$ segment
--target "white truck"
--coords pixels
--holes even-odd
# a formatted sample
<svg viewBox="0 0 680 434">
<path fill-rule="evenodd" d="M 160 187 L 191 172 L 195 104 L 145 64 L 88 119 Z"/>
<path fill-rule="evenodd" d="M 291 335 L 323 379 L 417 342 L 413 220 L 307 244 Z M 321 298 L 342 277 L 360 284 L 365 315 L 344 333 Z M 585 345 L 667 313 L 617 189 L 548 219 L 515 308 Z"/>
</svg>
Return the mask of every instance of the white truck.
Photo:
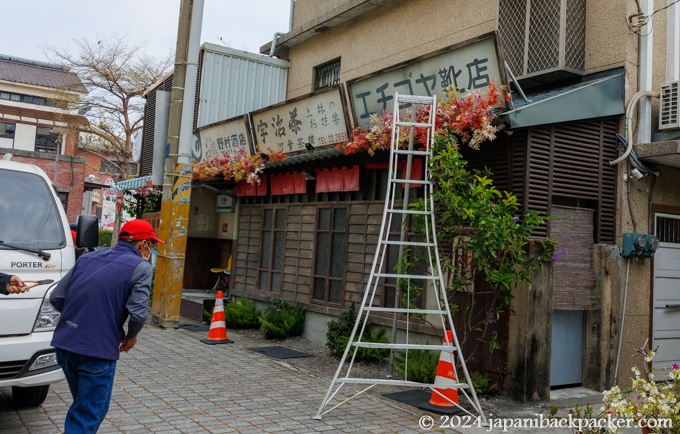
<svg viewBox="0 0 680 434">
<path fill-rule="evenodd" d="M 37 406 L 44 402 L 50 385 L 64 379 L 63 373 L 57 364 L 54 350 L 50 345 L 54 329 L 60 315 L 49 302 L 49 294 L 56 284 L 75 264 L 76 254 L 68 220 L 55 190 L 46 174 L 38 166 L 0 159 L 0 272 L 18 276 L 29 285 L 37 284 L 28 292 L 21 294 L 0 295 L 0 387 L 11 387 L 14 404 L 18 406 Z M 78 247 L 95 247 L 98 243 L 98 225 L 96 216 L 80 215 L 78 219 L 77 241 Z"/>
</svg>

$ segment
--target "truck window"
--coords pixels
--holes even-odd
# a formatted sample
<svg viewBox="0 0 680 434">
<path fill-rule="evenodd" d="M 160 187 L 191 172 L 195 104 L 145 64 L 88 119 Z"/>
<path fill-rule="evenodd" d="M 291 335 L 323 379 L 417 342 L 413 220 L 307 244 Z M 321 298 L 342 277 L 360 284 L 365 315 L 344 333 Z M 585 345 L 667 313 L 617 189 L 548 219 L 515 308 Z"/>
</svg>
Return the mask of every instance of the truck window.
<svg viewBox="0 0 680 434">
<path fill-rule="evenodd" d="M 2 170 L 0 174 L 0 235 L 1 241 L 19 246 L 44 250 L 62 248 L 66 245 L 64 230 L 56 202 L 50 186 L 39 176 L 34 174 L 7 170 Z"/>
</svg>

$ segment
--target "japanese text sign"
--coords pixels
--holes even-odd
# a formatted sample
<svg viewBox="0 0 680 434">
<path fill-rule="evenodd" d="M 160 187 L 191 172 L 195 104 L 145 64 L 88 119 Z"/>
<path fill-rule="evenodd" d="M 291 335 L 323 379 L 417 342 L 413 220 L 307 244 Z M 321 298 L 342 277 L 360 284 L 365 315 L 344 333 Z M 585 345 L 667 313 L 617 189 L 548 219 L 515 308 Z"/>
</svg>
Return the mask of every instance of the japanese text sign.
<svg viewBox="0 0 680 434">
<path fill-rule="evenodd" d="M 194 133 L 194 142 L 192 148 L 192 158 L 198 162 L 221 156 L 223 152 L 231 154 L 235 152 L 237 148 L 243 149 L 248 155 L 252 154 L 249 143 L 248 136 L 248 131 L 245 116 L 203 127 Z"/>
<path fill-rule="evenodd" d="M 369 118 L 372 113 L 380 114 L 384 110 L 392 112 L 395 91 L 404 95 L 435 96 L 441 98 L 445 89 L 451 86 L 458 88 L 462 93 L 471 90 L 478 90 L 485 94 L 492 79 L 498 85 L 502 84 L 494 36 L 479 41 L 363 80 L 359 80 L 350 84 L 350 92 L 355 118 L 355 125 L 365 128 L 369 126 Z"/>
<path fill-rule="evenodd" d="M 342 95 L 339 88 L 335 88 L 329 91 L 315 94 L 259 112 L 251 114 L 255 140 L 260 151 L 265 152 L 270 148 L 274 151 L 281 151 L 286 154 L 305 150 L 305 144 L 310 144 L 315 147 L 324 147 L 347 141 L 348 136 Z"/>
</svg>

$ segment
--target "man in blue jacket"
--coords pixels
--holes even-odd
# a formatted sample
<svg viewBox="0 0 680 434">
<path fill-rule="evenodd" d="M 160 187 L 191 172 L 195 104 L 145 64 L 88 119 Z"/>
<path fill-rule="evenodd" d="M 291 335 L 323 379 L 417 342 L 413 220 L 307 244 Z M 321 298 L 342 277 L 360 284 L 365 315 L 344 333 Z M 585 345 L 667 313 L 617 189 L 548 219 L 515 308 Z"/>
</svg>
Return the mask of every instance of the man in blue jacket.
<svg viewBox="0 0 680 434">
<path fill-rule="evenodd" d="M 121 226 L 118 242 L 114 248 L 93 252 L 79 258 L 74 267 L 59 283 L 50 297 L 50 303 L 62 313 L 50 345 L 56 348 L 57 361 L 63 370 L 74 401 L 66 414 L 65 433 L 95 433 L 108 412 L 115 373 L 116 363 L 122 351 L 128 352 L 136 343 L 138 334 L 148 319 L 149 296 L 153 271 L 148 259 L 152 249 L 150 243 L 160 242 L 149 223 L 140 219 L 134 219 Z M 129 316 L 126 333 L 123 327 Z"/>
</svg>

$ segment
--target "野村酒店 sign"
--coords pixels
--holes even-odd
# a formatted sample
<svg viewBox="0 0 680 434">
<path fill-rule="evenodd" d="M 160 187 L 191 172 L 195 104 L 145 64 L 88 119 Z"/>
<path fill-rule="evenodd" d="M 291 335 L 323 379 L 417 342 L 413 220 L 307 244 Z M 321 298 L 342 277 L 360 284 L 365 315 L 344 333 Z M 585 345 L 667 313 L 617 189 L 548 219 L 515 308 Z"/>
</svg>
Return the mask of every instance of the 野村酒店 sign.
<svg viewBox="0 0 680 434">
<path fill-rule="evenodd" d="M 215 157 L 220 157 L 223 153 L 234 154 L 238 148 L 243 149 L 248 155 L 252 155 L 252 151 L 249 138 L 249 131 L 247 127 L 247 119 L 245 115 L 239 117 L 204 126 L 193 134 L 192 157 L 197 163 Z"/>
<path fill-rule="evenodd" d="M 444 90 L 452 86 L 464 93 L 471 90 L 477 90 L 485 94 L 492 79 L 496 85 L 507 84 L 505 70 L 498 66 L 503 64 L 496 42 L 496 33 L 485 35 L 474 41 L 445 49 L 422 58 L 415 59 L 387 70 L 349 82 L 349 90 L 355 123 L 362 128 L 368 128 L 370 115 L 379 114 L 384 110 L 391 113 L 393 109 L 394 94 L 407 95 L 430 96 L 436 95 L 438 99 L 443 97 Z"/>
<path fill-rule="evenodd" d="M 263 110 L 250 113 L 255 142 L 258 150 L 265 153 L 269 149 L 287 154 L 306 150 L 305 144 L 310 144 L 316 148 L 328 147 L 349 140 L 345 107 L 340 86 L 336 86 L 328 90 L 321 91 L 267 108 Z"/>
</svg>

